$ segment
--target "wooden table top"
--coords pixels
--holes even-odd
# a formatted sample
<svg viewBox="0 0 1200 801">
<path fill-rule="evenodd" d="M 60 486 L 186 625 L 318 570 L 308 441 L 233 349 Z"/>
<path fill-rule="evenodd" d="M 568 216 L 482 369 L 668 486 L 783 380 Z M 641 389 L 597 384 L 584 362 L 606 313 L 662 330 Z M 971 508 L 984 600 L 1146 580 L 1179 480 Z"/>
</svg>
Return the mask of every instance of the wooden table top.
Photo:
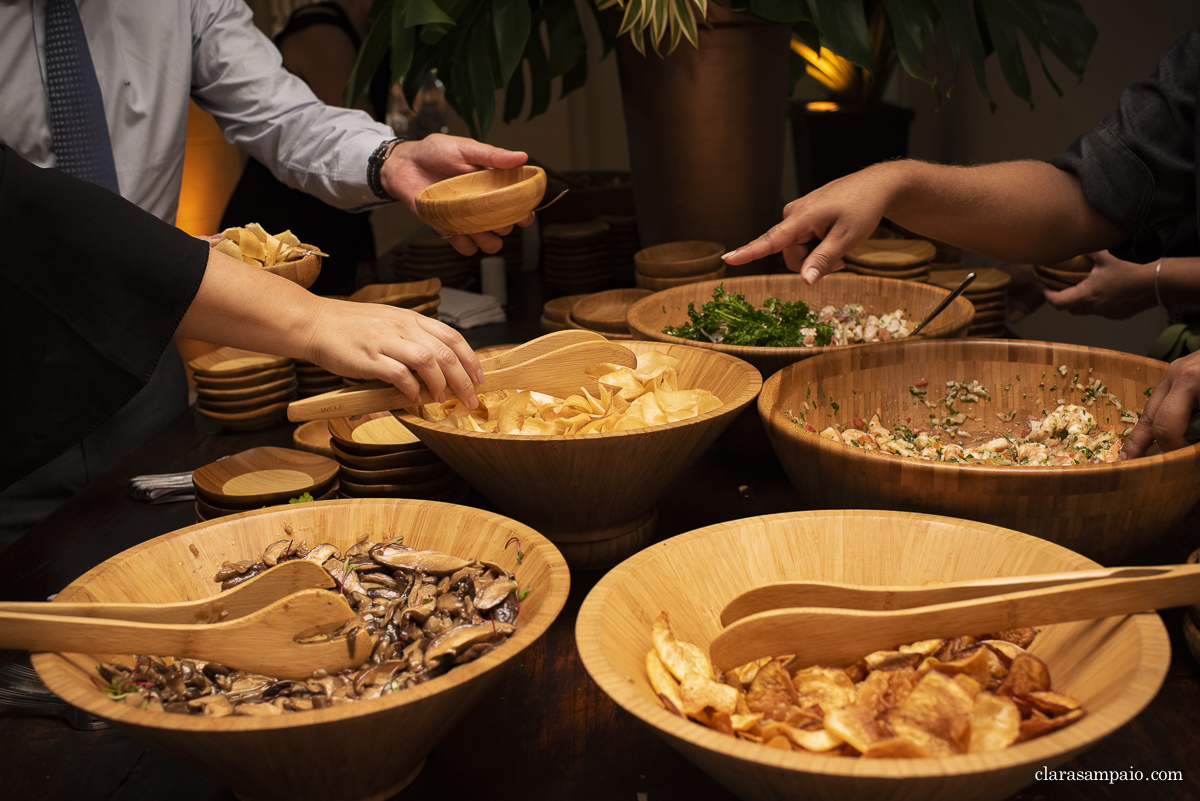
<svg viewBox="0 0 1200 801">
<path fill-rule="evenodd" d="M 652 729 L 617 706 L 591 680 L 577 656 L 573 627 L 580 603 L 604 571 L 573 571 L 571 592 L 565 608 L 546 635 L 522 654 L 501 682 L 432 753 L 420 775 L 394 800 L 412 801 L 445 795 L 447 781 L 462 774 L 464 746 L 471 751 L 471 772 L 488 777 L 472 790 L 482 800 L 596 799 L 718 801 L 735 798 L 659 739 Z M 262 445 L 291 447 L 294 424 L 232 434 L 190 410 L 6 551 L 0 566 L 0 600 L 43 600 L 94 565 L 146 539 L 196 522 L 189 501 L 154 505 L 132 499 L 127 486 L 132 476 L 192 470 L 223 455 Z M 84 732 L 54 718 L 0 717 L 0 770 L 6 798 L 50 801 L 160 799 L 175 801 L 226 801 L 235 797 L 215 779 L 198 774 L 163 753 L 114 729 Z M 1012 801 L 1094 801 L 1098 799 L 1200 799 L 1200 670 L 1183 643 L 1181 609 L 1161 613 L 1172 637 L 1173 659 L 1160 694 L 1134 721 L 1059 769 L 1081 771 L 1174 771 L 1180 780 L 1159 782 L 1041 781 L 1034 779 Z M 751 407 L 668 491 L 659 504 L 659 539 L 725 520 L 795 510 L 798 505 Z M 1195 510 L 1168 543 L 1136 561 L 1142 564 L 1182 563 L 1200 543 L 1200 515 Z M 474 346 L 525 339 L 537 333 L 496 326 L 475 334 Z M 494 721 L 504 721 L 502 732 L 479 748 L 479 732 L 495 731 Z M 488 501 L 473 492 L 466 503 L 490 509 Z M 25 654 L 0 651 L 0 662 L 25 659 Z"/>
</svg>

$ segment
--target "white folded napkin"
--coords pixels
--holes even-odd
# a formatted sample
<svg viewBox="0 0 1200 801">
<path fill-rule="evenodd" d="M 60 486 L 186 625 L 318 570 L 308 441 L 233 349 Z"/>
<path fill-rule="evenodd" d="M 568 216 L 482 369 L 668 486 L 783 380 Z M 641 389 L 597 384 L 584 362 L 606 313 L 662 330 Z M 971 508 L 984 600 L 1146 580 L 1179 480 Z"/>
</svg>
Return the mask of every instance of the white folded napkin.
<svg viewBox="0 0 1200 801">
<path fill-rule="evenodd" d="M 505 322 L 507 317 L 497 298 L 492 296 L 469 292 L 452 288 L 444 287 L 440 291 L 441 302 L 437 309 L 438 319 L 458 329 L 465 329 L 493 323 Z"/>
</svg>

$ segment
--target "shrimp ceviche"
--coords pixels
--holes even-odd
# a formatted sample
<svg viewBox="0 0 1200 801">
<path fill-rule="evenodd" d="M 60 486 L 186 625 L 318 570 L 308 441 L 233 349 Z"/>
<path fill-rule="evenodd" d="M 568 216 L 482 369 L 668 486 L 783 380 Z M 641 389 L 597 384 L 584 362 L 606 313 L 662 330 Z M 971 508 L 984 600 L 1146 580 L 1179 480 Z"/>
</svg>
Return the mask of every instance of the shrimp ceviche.
<svg viewBox="0 0 1200 801">
<path fill-rule="evenodd" d="M 866 313 L 861 304 L 847 304 L 840 307 L 829 305 L 822 308 L 816 315 L 818 322 L 830 325 L 832 329 L 831 345 L 841 345 L 858 343 L 881 342 L 906 337 L 915 326 L 901 308 L 878 316 Z"/>
<path fill-rule="evenodd" d="M 1125 409 L 1098 378 L 1082 384 L 1077 374 L 1068 386 L 1083 393 L 1078 403 L 1059 401 L 1055 409 L 1028 416 L 1017 431 L 997 432 L 995 423 L 965 411 L 975 404 L 992 399 L 989 390 L 977 381 L 948 381 L 946 395 L 936 402 L 929 399 L 924 384 L 908 388 L 916 400 L 931 410 L 925 423 L 915 423 L 911 417 L 902 422 L 885 424 L 878 410 L 866 423 L 856 416 L 849 427 L 838 422 L 819 431 L 800 416 L 789 415 L 793 422 L 822 437 L 857 448 L 928 461 L 1009 466 L 1062 466 L 1115 462 L 1125 439 L 1139 418 L 1138 413 Z M 1016 410 L 994 415 L 1002 427 L 1015 428 Z M 1101 424 L 1093 411 L 1098 401 L 1116 409 Z M 1066 366 L 1057 369 L 1065 376 Z M 985 431 L 977 430 L 982 422 Z"/>
</svg>

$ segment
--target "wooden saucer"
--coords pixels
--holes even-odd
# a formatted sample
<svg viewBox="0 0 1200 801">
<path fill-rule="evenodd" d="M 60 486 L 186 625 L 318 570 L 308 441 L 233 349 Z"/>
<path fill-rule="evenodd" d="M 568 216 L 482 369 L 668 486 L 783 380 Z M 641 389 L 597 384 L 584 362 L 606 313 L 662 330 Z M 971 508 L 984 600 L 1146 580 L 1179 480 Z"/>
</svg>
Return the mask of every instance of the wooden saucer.
<svg viewBox="0 0 1200 801">
<path fill-rule="evenodd" d="M 243 376 L 290 365 L 293 361 L 289 358 L 229 347 L 222 347 L 193 359 L 188 362 L 188 367 L 198 376 L 213 378 L 230 378 Z"/>
<path fill-rule="evenodd" d="M 339 465 L 335 460 L 315 453 L 271 446 L 262 446 L 241 452 L 198 468 L 192 474 L 193 483 L 198 495 L 203 495 L 210 503 L 235 508 L 249 508 L 280 499 L 287 499 L 322 487 L 336 479 Z"/>
<path fill-rule="evenodd" d="M 389 412 L 383 411 L 359 416 L 355 418 L 336 418 L 328 421 L 329 431 L 334 442 L 349 453 L 364 456 L 370 456 L 426 447 L 412 431 Z"/>
<path fill-rule="evenodd" d="M 232 390 L 253 387 L 260 387 L 285 379 L 289 381 L 295 377 L 295 371 L 293 366 L 289 365 L 227 378 L 212 377 L 195 374 L 194 377 L 198 391 L 201 387 L 209 390 Z"/>
<path fill-rule="evenodd" d="M 341 465 L 361 470 L 384 470 L 403 467 L 410 467 L 433 464 L 442 460 L 428 447 L 422 447 L 372 455 L 363 455 L 349 452 L 335 440 L 331 439 L 330 444 L 334 457 Z"/>
<path fill-rule="evenodd" d="M 293 443 L 298 450 L 314 453 L 330 458 L 336 458 L 326 420 L 316 420 L 299 424 L 293 433 Z"/>
</svg>

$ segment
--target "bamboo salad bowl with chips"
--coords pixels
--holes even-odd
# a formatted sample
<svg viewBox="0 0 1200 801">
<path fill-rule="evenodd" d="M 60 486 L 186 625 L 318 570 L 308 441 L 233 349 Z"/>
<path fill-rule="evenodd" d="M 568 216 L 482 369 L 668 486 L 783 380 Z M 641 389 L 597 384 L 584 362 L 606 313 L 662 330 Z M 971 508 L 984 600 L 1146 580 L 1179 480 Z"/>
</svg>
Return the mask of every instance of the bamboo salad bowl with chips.
<svg viewBox="0 0 1200 801">
<path fill-rule="evenodd" d="M 1090 376 L 1102 380 L 1125 408 L 1138 412 L 1166 372 L 1167 364 L 1140 356 L 1069 344 L 1004 340 L 967 339 L 899 342 L 885 348 L 854 348 L 795 363 L 766 380 L 757 408 L 773 447 L 804 508 L 862 508 L 916 511 L 966 518 L 1012 528 L 1062 545 L 1107 565 L 1125 564 L 1175 526 L 1200 499 L 1200 444 L 1122 462 L 1065 466 L 990 466 L 926 461 L 881 454 L 825 439 L 804 429 L 809 424 L 818 432 L 836 421 L 850 427 L 855 416 L 865 421 L 879 408 L 885 427 L 922 424 L 931 412 L 909 389 L 925 379 L 928 400 L 936 402 L 945 395 L 947 381 L 978 381 L 990 391 L 991 401 L 957 405 L 978 421 L 968 421 L 967 430 L 986 430 L 998 436 L 1018 429 L 1027 417 L 1055 409 L 1060 400 L 1078 404 L 1082 393 L 1066 389 L 1077 372 L 1085 384 Z M 1117 422 L 1118 410 L 1103 398 L 1088 408 L 1100 423 Z M 1015 412 L 1014 422 L 1002 425 L 995 415 Z"/>
<path fill-rule="evenodd" d="M 711 300 L 715 289 L 722 284 L 726 292 L 743 295 L 749 303 L 759 308 L 769 296 L 785 301 L 803 300 L 814 312 L 826 305 L 862 304 L 867 312 L 880 315 L 903 308 L 915 326 L 948 294 L 947 290 L 915 282 L 836 273 L 809 287 L 798 274 L 756 275 L 698 282 L 664 289 L 635 303 L 627 312 L 628 329 L 639 339 L 688 345 L 735 356 L 752 364 L 766 377 L 788 365 L 828 351 L 864 347 L 860 345 L 814 347 L 775 347 L 743 346 L 694 341 L 662 333 L 665 327 L 688 323 L 688 308 L 691 303 L 698 309 Z M 969 300 L 959 297 L 917 336 L 932 339 L 964 336 L 970 325 L 975 311 Z"/>
<path fill-rule="evenodd" d="M 679 389 L 708 389 L 723 401 L 722 406 L 697 417 L 648 428 L 581 435 L 523 435 L 472 432 L 428 421 L 412 413 L 398 410 L 393 412 L 416 436 L 504 513 L 531 526 L 555 543 L 573 569 L 610 566 L 652 541 L 657 517 L 654 507 L 671 482 L 690 466 L 756 397 L 762 380 L 751 364 L 729 355 L 682 345 L 642 342 L 621 342 L 636 353 L 662 352 L 678 359 Z"/>
<path fill-rule="evenodd" d="M 152 711 L 112 701 L 94 682 L 99 661 L 134 662 L 131 655 L 36 653 L 31 662 L 49 688 L 66 701 L 93 714 L 225 785 L 240 798 L 297 801 L 308 799 L 378 799 L 391 797 L 418 775 L 426 756 L 495 685 L 519 653 L 544 634 L 561 610 L 568 594 L 569 574 L 561 554 L 543 537 L 524 524 L 485 510 L 423 500 L 373 500 L 335 500 L 250 511 L 165 534 L 126 551 L 93 568 L 58 594 L 56 601 L 167 603 L 216 596 L 220 587 L 212 578 L 225 561 L 260 557 L 266 545 L 292 535 L 313 547 L 328 541 L 343 551 L 365 534 L 380 543 L 404 535 L 404 545 L 497 563 L 515 576 L 521 587 L 532 588 L 522 603 L 512 638 L 491 652 L 424 683 L 374 699 L 270 717 L 186 715 Z M 519 549 L 508 542 L 519 537 Z"/>
<path fill-rule="evenodd" d="M 576 622 L 576 641 L 584 668 L 606 694 L 729 792 L 748 801 L 849 801 L 998 801 L 1033 783 L 1039 768 L 1060 766 L 1132 720 L 1158 693 L 1170 662 L 1169 639 L 1161 619 L 1154 612 L 1045 626 L 1029 649 L 1048 666 L 1054 688 L 1079 700 L 1088 714 L 1069 726 L 998 751 L 924 759 L 868 759 L 775 749 L 714 731 L 666 710 L 649 683 L 645 668 L 654 619 L 666 610 L 674 635 L 705 650 L 721 631 L 719 612 L 736 595 L 766 583 L 809 580 L 868 585 L 910 585 L 1095 568 L 1095 563 L 1063 547 L 1010 530 L 971 521 L 913 513 L 853 510 L 796 512 L 732 521 L 685 533 L 651 546 L 611 569 L 586 596 Z"/>
</svg>

